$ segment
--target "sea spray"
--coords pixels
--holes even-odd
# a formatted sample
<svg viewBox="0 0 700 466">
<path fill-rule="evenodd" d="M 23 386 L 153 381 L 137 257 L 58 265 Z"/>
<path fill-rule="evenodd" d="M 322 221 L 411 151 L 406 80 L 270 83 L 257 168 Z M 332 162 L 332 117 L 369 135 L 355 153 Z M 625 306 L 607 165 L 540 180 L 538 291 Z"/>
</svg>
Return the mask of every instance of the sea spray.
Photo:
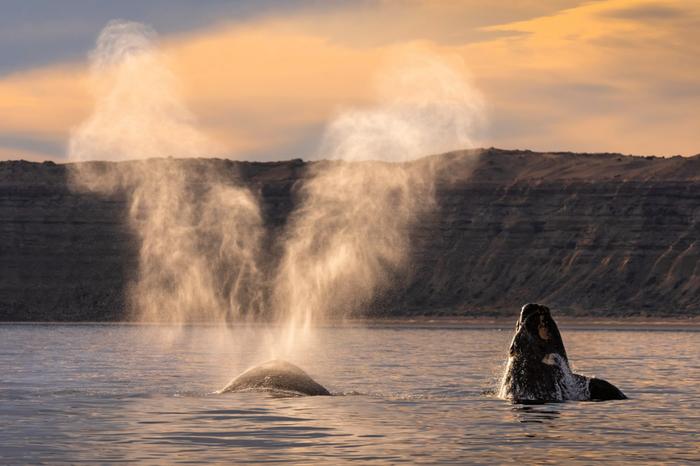
<svg viewBox="0 0 700 466">
<path fill-rule="evenodd" d="M 435 204 L 435 173 L 442 168 L 440 158 L 415 160 L 425 155 L 473 146 L 472 136 L 482 116 L 482 100 L 459 67 L 427 53 L 410 53 L 388 66 L 377 82 L 378 96 L 376 106 L 343 111 L 328 125 L 317 154 L 319 161 L 312 164 L 299 194 L 298 207 L 289 218 L 282 239 L 282 254 L 270 284 L 260 266 L 265 229 L 257 197 L 234 175 L 227 177 L 217 161 L 195 159 L 217 153 L 219 148 L 204 135 L 179 95 L 177 82 L 157 46 L 155 32 L 137 23 L 112 22 L 102 31 L 91 57 L 91 74 L 95 100 L 94 112 L 72 132 L 69 149 L 71 168 L 74 189 L 127 197 L 129 223 L 139 241 L 139 268 L 128 290 L 134 319 L 177 324 L 192 322 L 247 322 L 271 310 L 276 321 L 266 327 L 257 360 L 270 356 L 296 361 L 305 360 L 314 342 L 313 327 L 329 318 L 349 316 L 367 306 L 377 295 L 405 277 L 411 248 L 409 231 Z"/>
<path fill-rule="evenodd" d="M 240 319 L 244 315 L 255 314 L 262 306 L 258 253 L 263 232 L 261 215 L 256 197 L 236 179 L 225 178 L 213 162 L 182 158 L 206 156 L 217 152 L 218 148 L 198 127 L 178 91 L 178 83 L 157 45 L 155 32 L 140 23 L 112 21 L 104 28 L 91 55 L 91 82 L 95 100 L 94 111 L 72 132 L 69 147 L 69 159 L 77 163 L 71 165 L 71 182 L 75 189 L 106 194 L 124 193 L 127 197 L 129 223 L 139 240 L 139 269 L 129 288 L 129 297 L 134 319 L 178 324 L 188 322 L 222 322 Z M 88 162 L 97 160 L 113 162 Z"/>
<path fill-rule="evenodd" d="M 90 54 L 90 72 L 89 83 L 94 99 L 93 112 L 71 134 L 68 154 L 71 161 L 144 159 L 158 157 L 200 157 L 216 151 L 216 145 L 200 131 L 193 116 L 184 103 L 179 91 L 179 85 L 176 77 L 166 65 L 165 55 L 158 49 L 156 32 L 141 23 L 113 21 L 106 25 L 99 35 L 95 49 Z M 77 181 L 89 183 L 89 179 L 81 179 Z"/>
<path fill-rule="evenodd" d="M 410 252 L 409 229 L 435 204 L 434 181 L 439 159 L 434 158 L 417 163 L 413 160 L 428 154 L 473 146 L 472 136 L 482 117 L 482 99 L 470 84 L 463 70 L 431 54 L 411 51 L 394 61 L 379 75 L 377 104 L 369 108 L 351 109 L 340 114 L 328 125 L 317 158 L 329 160 L 314 164 L 301 191 L 299 206 L 289 220 L 284 254 L 276 277 L 274 301 L 279 318 L 284 324 L 282 337 L 276 340 L 275 351 L 283 355 L 309 340 L 312 326 L 331 317 L 343 317 L 363 309 L 396 278 L 404 277 Z"/>
</svg>

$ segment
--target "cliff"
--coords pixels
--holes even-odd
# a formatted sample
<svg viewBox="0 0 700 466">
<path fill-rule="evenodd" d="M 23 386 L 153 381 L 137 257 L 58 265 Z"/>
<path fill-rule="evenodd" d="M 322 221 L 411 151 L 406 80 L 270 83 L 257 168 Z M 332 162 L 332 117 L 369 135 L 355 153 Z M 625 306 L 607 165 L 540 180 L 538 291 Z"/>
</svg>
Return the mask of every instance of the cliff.
<svg viewBox="0 0 700 466">
<path fill-rule="evenodd" d="M 543 302 L 565 314 L 608 315 L 700 315 L 700 156 L 664 158 L 623 156 L 618 154 L 541 153 L 488 149 L 475 158 L 475 152 L 456 152 L 435 157 L 440 163 L 436 208 L 411 230 L 413 249 L 409 277 L 378 298 L 368 311 L 375 315 L 450 314 L 510 314 L 524 302 Z M 83 321 L 120 320 L 125 314 L 125 287 L 137 269 L 137 242 L 126 222 L 127 203 L 125 194 L 106 196 L 75 192 L 67 184 L 67 165 L 10 161 L 0 162 L 0 321 Z M 275 242 L 292 210 L 309 164 L 298 160 L 270 163 L 235 162 L 217 159 L 181 160 L 192 169 L 214 163 L 218 172 L 249 185 L 259 196 L 269 235 L 268 261 L 275 261 Z"/>
</svg>

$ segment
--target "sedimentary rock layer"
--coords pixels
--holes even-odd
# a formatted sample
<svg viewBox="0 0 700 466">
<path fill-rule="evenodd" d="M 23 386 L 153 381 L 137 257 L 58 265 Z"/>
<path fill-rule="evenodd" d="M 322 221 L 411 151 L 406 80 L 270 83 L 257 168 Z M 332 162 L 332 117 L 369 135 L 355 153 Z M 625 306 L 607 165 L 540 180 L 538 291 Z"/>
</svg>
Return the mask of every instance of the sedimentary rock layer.
<svg viewBox="0 0 700 466">
<path fill-rule="evenodd" d="M 700 156 L 664 158 L 623 156 L 618 154 L 540 153 L 491 149 L 480 152 L 457 152 L 433 157 L 439 164 L 435 208 L 419 220 L 410 231 L 412 246 L 410 268 L 366 310 L 370 315 L 463 314 L 509 314 L 525 302 L 543 302 L 564 314 L 627 315 L 700 315 Z M 126 288 L 138 270 L 138 242 L 127 222 L 128 197 L 124 192 L 107 196 L 73 191 L 67 182 L 67 165 L 18 161 L 0 162 L 0 321 L 85 321 L 122 320 L 127 314 Z M 212 163 L 223 177 L 248 185 L 259 198 L 268 233 L 263 268 L 272 271 L 280 252 L 284 227 L 297 201 L 309 164 L 298 160 L 270 163 L 235 162 L 217 159 L 193 159 L 179 161 L 193 171 Z"/>
</svg>

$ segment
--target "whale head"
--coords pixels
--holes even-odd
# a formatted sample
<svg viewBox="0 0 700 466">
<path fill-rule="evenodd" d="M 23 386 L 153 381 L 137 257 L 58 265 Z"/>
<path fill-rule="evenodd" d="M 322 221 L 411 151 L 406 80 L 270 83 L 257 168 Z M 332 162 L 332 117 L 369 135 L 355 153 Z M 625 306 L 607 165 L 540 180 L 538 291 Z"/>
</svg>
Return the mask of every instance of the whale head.
<svg viewBox="0 0 700 466">
<path fill-rule="evenodd" d="M 523 306 L 516 324 L 515 334 L 511 343 L 508 356 L 531 360 L 541 360 L 546 357 L 552 358 L 554 354 L 566 361 L 567 356 L 559 330 L 552 316 L 548 307 L 540 304 L 529 303 Z"/>
<path fill-rule="evenodd" d="M 499 394 L 501 397 L 520 402 L 562 401 L 568 399 L 577 399 L 585 396 L 586 383 L 583 377 L 573 374 L 570 368 L 563 342 L 558 328 L 547 306 L 531 303 L 523 306 L 516 324 L 515 332 L 509 350 L 508 359 Z"/>
</svg>

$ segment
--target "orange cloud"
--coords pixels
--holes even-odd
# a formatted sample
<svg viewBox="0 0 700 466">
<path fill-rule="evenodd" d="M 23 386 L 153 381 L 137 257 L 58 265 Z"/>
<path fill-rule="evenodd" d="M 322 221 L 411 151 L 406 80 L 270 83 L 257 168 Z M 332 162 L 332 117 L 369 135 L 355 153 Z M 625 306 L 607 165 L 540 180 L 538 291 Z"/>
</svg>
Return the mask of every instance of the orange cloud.
<svg viewBox="0 0 700 466">
<path fill-rule="evenodd" d="M 31 135 L 41 138 L 64 138 L 68 127 L 84 117 L 89 110 L 91 103 L 83 81 L 86 76 L 80 67 L 65 65 L 57 66 L 11 75 L 0 80 L 0 114 L 4 115 L 0 123 L 0 133 Z"/>
<path fill-rule="evenodd" d="M 612 0 L 591 3 L 534 19 L 487 28 L 494 31 L 513 31 L 521 35 L 461 46 L 460 54 L 471 59 L 473 69 L 501 120 L 497 125 L 513 115 L 519 116 L 520 126 L 507 139 L 513 146 L 543 150 L 615 151 L 631 153 L 668 155 L 679 154 L 691 155 L 700 152 L 700 133 L 693 129 L 695 109 L 700 103 L 700 5 L 691 1 L 669 1 L 658 4 L 648 1 Z M 540 126 L 528 124 L 527 119 Z"/>
<path fill-rule="evenodd" d="M 359 51 L 348 47 L 331 44 L 319 37 L 308 36 L 286 29 L 284 24 L 272 22 L 252 27 L 222 27 L 187 36 L 165 39 L 162 45 L 171 67 L 180 80 L 186 102 L 198 118 L 203 130 L 219 143 L 228 156 L 274 150 L 279 150 L 279 158 L 288 157 L 283 148 L 298 139 L 305 128 L 320 125 L 340 106 L 367 100 L 372 93 L 370 82 L 373 69 L 381 62 L 382 50 Z M 66 139 L 71 129 L 89 114 L 92 105 L 86 66 L 81 64 L 65 64 L 18 74 L 0 80 L 0 110 L 9 117 L 0 122 L 0 134 L 23 134 L 52 139 Z"/>
<path fill-rule="evenodd" d="M 175 73 L 183 78 L 184 92 L 194 111 L 205 125 L 229 146 L 231 142 L 226 135 L 233 132 L 250 143 L 247 149 L 258 150 L 269 148 L 280 149 L 280 157 L 285 157 L 284 147 L 294 141 L 305 128 L 322 124 L 338 106 L 365 101 L 372 95 L 371 76 L 385 52 L 381 49 L 359 50 L 330 43 L 322 38 L 292 31 L 282 22 L 271 22 L 243 28 L 227 27 L 166 42 L 166 47 Z"/>
<path fill-rule="evenodd" d="M 225 23 L 188 34 L 163 38 L 162 45 L 172 69 L 181 81 L 186 103 L 198 118 L 203 131 L 217 141 L 229 156 L 271 158 L 306 157 L 325 122 L 343 107 L 365 104 L 373 99 L 372 74 L 388 59 L 404 48 L 419 45 L 443 56 L 462 58 L 488 103 L 491 129 L 485 143 L 505 147 L 671 154 L 700 153 L 700 136 L 693 122 L 700 100 L 700 5 L 691 1 L 614 0 L 595 2 L 544 2 L 512 2 L 523 21 L 504 16 L 502 24 L 479 25 L 481 16 L 499 16 L 494 8 L 485 13 L 483 3 L 466 0 L 462 2 L 409 2 L 398 10 L 390 1 L 373 10 L 359 6 L 318 12 L 306 11 L 234 25 Z M 92 102 L 87 86 L 85 64 L 64 63 L 0 78 L 0 137 L 14 134 L 62 144 L 74 126 L 90 113 Z"/>
</svg>

